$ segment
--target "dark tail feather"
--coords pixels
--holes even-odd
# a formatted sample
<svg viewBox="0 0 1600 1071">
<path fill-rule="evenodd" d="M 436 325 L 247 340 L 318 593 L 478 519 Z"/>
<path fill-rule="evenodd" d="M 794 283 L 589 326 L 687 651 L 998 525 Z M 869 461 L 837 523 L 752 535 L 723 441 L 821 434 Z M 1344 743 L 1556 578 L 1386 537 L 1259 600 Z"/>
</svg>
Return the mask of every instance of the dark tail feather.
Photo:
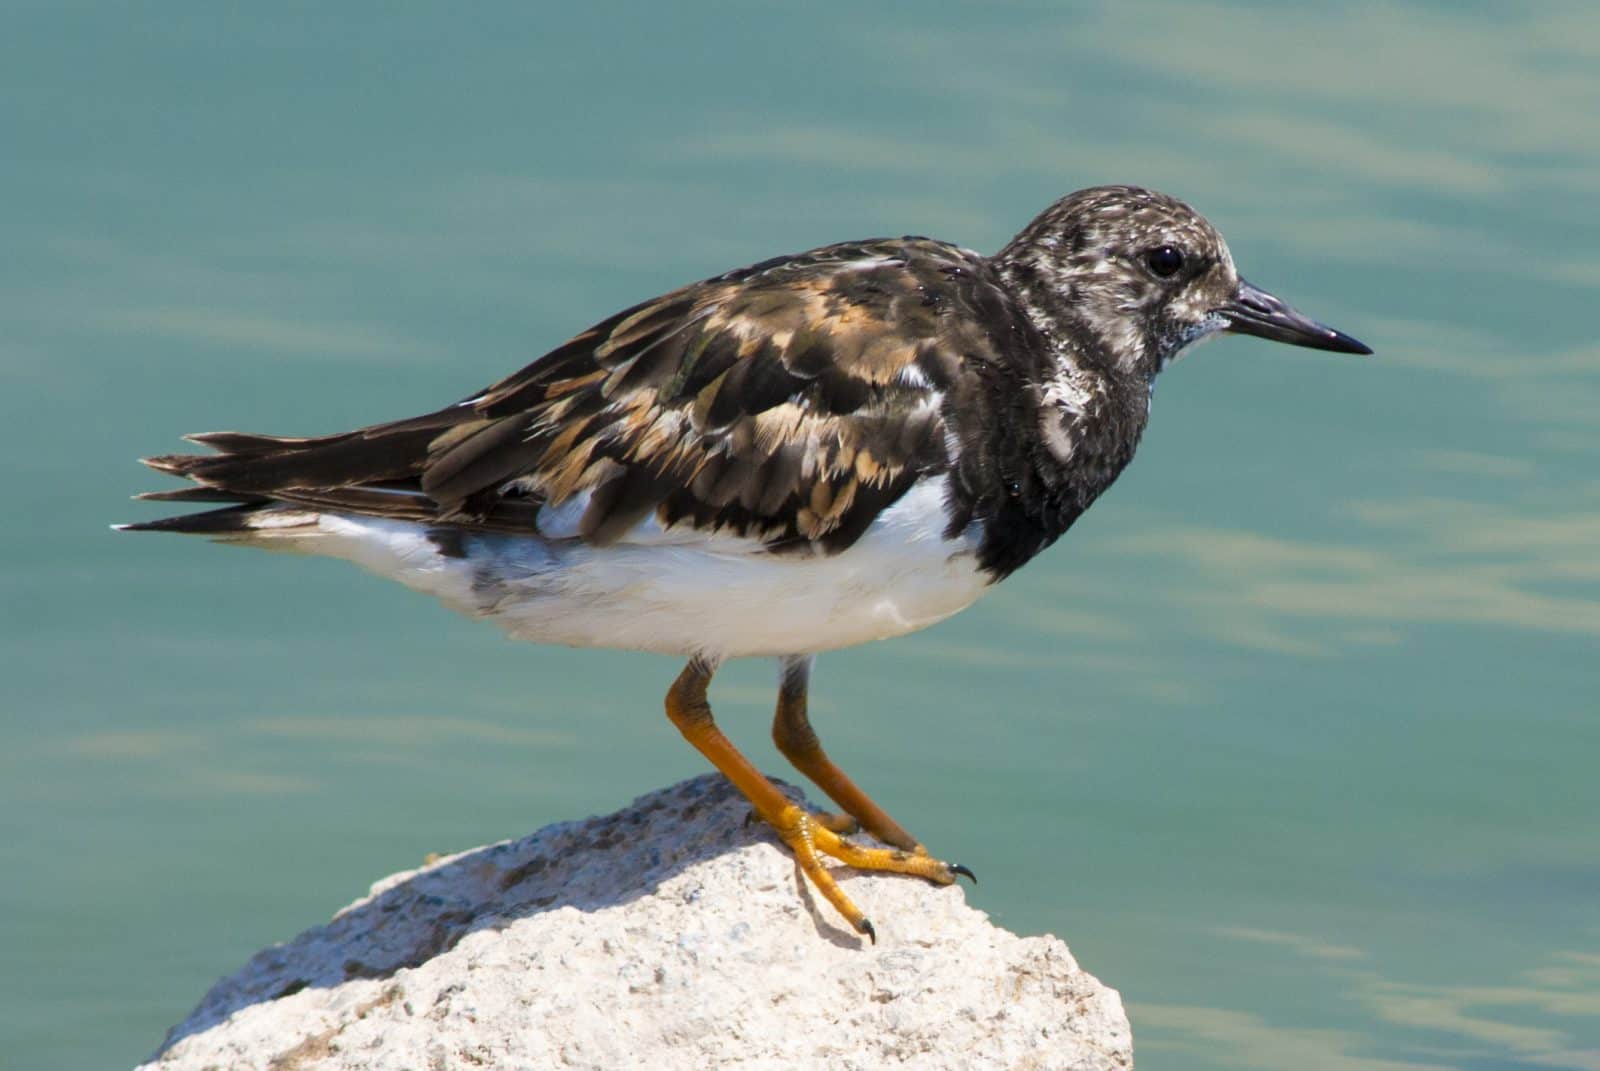
<svg viewBox="0 0 1600 1071">
<path fill-rule="evenodd" d="M 230 433 L 208 436 L 203 440 L 208 446 L 228 442 L 229 452 L 213 455 L 164 455 L 143 459 L 153 469 L 244 494 L 265 494 L 291 487 L 332 487 L 368 484 L 415 476 L 437 430 L 424 428 L 374 437 L 353 435 L 302 443 L 266 443 L 264 437 L 245 437 Z M 247 438 L 252 441 L 235 451 L 234 445 Z"/>
<path fill-rule="evenodd" d="M 220 509 L 144 522 L 118 525 L 114 526 L 118 531 L 155 531 L 191 534 L 224 535 L 252 530 L 248 522 L 249 518 L 258 511 L 259 505 L 245 504 Z"/>
<path fill-rule="evenodd" d="M 255 496 L 232 492 L 205 486 L 195 486 L 172 490 L 145 492 L 133 496 L 136 500 L 147 501 L 186 502 L 206 502 L 263 505 L 270 500 L 263 496 Z"/>
<path fill-rule="evenodd" d="M 196 433 L 183 436 L 185 440 L 210 447 L 221 454 L 246 454 L 301 450 L 348 440 L 361 432 L 350 432 L 327 436 L 307 438 L 224 431 L 222 432 Z"/>
<path fill-rule="evenodd" d="M 455 406 L 410 419 L 323 437 L 299 438 L 226 431 L 194 434 L 185 437 L 216 452 L 208 454 L 171 454 L 144 458 L 143 463 L 154 470 L 191 480 L 196 486 L 139 495 L 140 499 L 171 502 L 228 504 L 224 509 L 119 526 L 121 530 L 178 532 L 223 535 L 248 532 L 262 540 L 304 534 L 296 523 L 273 523 L 283 518 L 254 516 L 279 504 L 427 521 L 439 514 L 437 504 L 418 492 L 418 483 L 434 441 L 454 428 L 488 424 L 470 408 Z"/>
</svg>

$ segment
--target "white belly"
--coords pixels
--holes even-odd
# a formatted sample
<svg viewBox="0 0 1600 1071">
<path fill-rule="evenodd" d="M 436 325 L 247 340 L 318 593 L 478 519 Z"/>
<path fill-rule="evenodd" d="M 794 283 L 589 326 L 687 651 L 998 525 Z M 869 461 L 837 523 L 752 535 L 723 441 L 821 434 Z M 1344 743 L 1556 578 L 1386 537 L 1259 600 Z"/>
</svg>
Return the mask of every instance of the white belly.
<svg viewBox="0 0 1600 1071">
<path fill-rule="evenodd" d="M 515 637 L 538 642 L 724 657 L 813 653 L 908 633 L 934 623 L 970 605 L 989 584 L 975 562 L 975 537 L 944 540 L 943 479 L 919 484 L 884 512 L 849 550 L 826 558 L 769 554 L 752 541 L 660 528 L 649 520 L 613 546 L 593 547 L 562 535 L 560 516 L 541 526 L 547 536 L 467 535 L 462 558 L 443 555 L 421 525 L 348 515 L 306 515 L 280 547 L 346 558 L 435 597 L 463 613 L 490 619 Z"/>
</svg>

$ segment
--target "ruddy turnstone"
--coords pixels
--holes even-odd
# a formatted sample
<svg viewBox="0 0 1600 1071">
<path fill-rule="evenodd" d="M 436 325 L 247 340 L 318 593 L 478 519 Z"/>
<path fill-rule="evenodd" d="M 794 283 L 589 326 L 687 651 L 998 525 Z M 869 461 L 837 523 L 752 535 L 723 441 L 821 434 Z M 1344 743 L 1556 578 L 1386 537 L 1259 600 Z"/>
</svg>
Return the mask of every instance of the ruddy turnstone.
<svg viewBox="0 0 1600 1071">
<path fill-rule="evenodd" d="M 993 257 L 922 236 L 845 242 L 740 268 L 622 310 L 470 398 L 421 416 L 310 439 L 227 432 L 189 436 L 216 453 L 151 457 L 144 464 L 198 485 L 140 498 L 226 504 L 210 511 L 123 526 L 348 559 L 531 641 L 678 654 L 688 662 L 665 696 L 666 715 L 772 826 L 824 897 L 860 932 L 876 939 L 871 922 L 834 881 L 821 858 L 948 883 L 967 870 L 938 860 L 862 792 L 824 753 L 807 716 L 808 675 L 815 653 L 908 633 L 955 614 L 1054 542 L 1127 466 L 1146 424 L 1155 376 L 1188 345 L 1215 332 L 1238 332 L 1317 349 L 1366 355 L 1371 350 L 1239 278 L 1222 236 L 1187 204 L 1147 189 L 1114 185 L 1077 191 L 1051 205 Z M 792 804 L 720 732 L 707 701 L 707 685 L 722 659 L 774 655 L 781 669 L 772 734 L 781 752 L 845 812 L 815 815 Z M 844 837 L 858 825 L 890 847 L 863 847 Z"/>
</svg>

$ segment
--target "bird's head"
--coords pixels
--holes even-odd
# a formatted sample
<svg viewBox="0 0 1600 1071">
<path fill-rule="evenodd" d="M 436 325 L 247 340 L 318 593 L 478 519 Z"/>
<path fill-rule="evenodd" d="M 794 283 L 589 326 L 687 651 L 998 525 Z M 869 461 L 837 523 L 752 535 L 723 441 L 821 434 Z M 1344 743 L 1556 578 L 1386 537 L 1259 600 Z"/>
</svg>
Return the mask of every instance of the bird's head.
<svg viewBox="0 0 1600 1071">
<path fill-rule="evenodd" d="M 1153 377 L 1187 345 L 1218 332 L 1245 333 L 1294 345 L 1363 355 L 1372 351 L 1356 339 L 1318 323 L 1239 277 L 1224 239 L 1211 224 L 1187 204 L 1153 191 L 1125 185 L 1084 189 L 1060 199 L 1028 225 L 995 257 L 1001 269 L 1022 291 L 1030 312 L 1050 333 L 1106 357 L 1127 372 Z"/>
</svg>

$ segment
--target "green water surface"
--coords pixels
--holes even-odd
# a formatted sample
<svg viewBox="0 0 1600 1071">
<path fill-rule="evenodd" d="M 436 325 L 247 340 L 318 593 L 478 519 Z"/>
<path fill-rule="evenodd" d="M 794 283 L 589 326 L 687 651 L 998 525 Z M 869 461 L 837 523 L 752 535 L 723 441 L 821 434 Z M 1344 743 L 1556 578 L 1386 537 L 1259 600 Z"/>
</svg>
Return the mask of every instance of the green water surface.
<svg viewBox="0 0 1600 1071">
<path fill-rule="evenodd" d="M 933 849 L 982 875 L 969 899 L 1018 932 L 1055 932 L 1128 1002 L 1141 1071 L 1600 1069 L 1600 28 L 1595 4 L 365 4 L 13 3 L 0 15 L 0 815 L 0 1067 L 124 1067 L 147 1055 L 215 979 L 419 859 L 602 810 L 704 769 L 659 713 L 670 660 L 521 645 L 341 563 L 244 553 L 185 539 L 113 535 L 106 524 L 156 515 L 125 496 L 164 484 L 133 459 L 179 448 L 178 433 L 229 428 L 308 435 L 416 413 L 468 393 L 620 306 L 739 264 L 844 238 L 916 232 L 991 251 L 1061 192 L 1100 182 L 1141 182 L 1189 199 L 1223 230 L 1245 275 L 1376 348 L 1365 360 L 1230 338 L 1205 347 L 1162 377 L 1151 430 L 1132 469 L 1061 543 L 971 610 L 920 635 L 822 658 L 813 713 L 834 754 Z M 744 662 L 723 672 L 712 695 L 730 732 L 766 768 L 783 766 L 766 741 L 772 667 Z"/>
</svg>

